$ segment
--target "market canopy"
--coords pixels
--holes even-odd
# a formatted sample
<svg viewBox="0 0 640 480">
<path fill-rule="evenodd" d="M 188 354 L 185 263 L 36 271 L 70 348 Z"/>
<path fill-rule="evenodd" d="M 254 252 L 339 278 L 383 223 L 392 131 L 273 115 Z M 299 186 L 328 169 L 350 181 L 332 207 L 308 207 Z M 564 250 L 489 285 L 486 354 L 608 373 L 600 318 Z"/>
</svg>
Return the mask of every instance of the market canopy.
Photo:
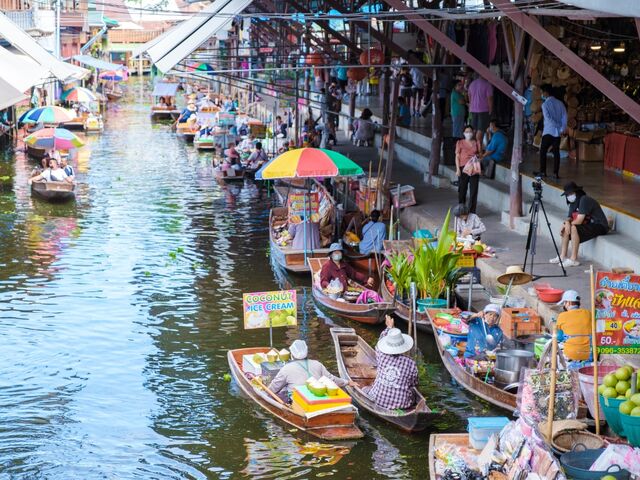
<svg viewBox="0 0 640 480">
<path fill-rule="evenodd" d="M 216 0 L 202 11 L 164 33 L 160 40 L 153 40 L 146 44 L 140 51 L 136 50 L 134 53 L 138 54 L 146 51 L 154 64 L 162 72 L 168 72 L 177 64 L 188 56 L 208 39 L 229 26 L 235 16 L 239 14 L 252 3 L 252 0 Z"/>
<path fill-rule="evenodd" d="M 57 78 L 62 81 L 79 80 L 87 76 L 90 72 L 83 68 L 61 61 L 36 42 L 37 41 L 24 31 L 13 22 L 4 14 L 0 12 L 0 35 L 8 42 L 35 61 L 41 66 L 47 69 Z"/>
<path fill-rule="evenodd" d="M 332 150 L 312 148 L 300 148 L 287 151 L 272 160 L 262 167 L 255 175 L 256 179 L 266 180 L 271 179 L 328 177 L 347 176 L 358 176 L 364 174 L 362 168 L 342 154 Z"/>
<path fill-rule="evenodd" d="M 157 82 L 152 93 L 152 96 L 168 96 L 172 97 L 175 96 L 178 88 L 179 83 L 173 83 Z"/>
<path fill-rule="evenodd" d="M 119 70 L 124 68 L 124 65 L 116 64 L 98 59 L 89 55 L 76 55 L 72 58 L 78 62 L 95 68 L 101 70 Z"/>
<path fill-rule="evenodd" d="M 24 92 L 36 85 L 42 85 L 51 77 L 51 73 L 36 62 L 30 58 L 24 55 L 14 53 L 5 48 L 0 46 L 0 65 L 2 65 L 2 69 L 0 69 L 0 77 L 20 92 Z"/>
<path fill-rule="evenodd" d="M 2 78 L 0 78 L 0 110 L 7 108 L 28 98 L 20 91 L 15 88 L 10 84 Z"/>
</svg>

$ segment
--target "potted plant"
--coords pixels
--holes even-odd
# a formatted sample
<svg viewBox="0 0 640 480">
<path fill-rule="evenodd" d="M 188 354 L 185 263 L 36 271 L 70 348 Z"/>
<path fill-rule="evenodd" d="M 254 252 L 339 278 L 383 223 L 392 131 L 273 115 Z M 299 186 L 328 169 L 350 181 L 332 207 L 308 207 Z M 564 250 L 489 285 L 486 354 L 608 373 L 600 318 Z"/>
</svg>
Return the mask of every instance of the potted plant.
<svg viewBox="0 0 640 480">
<path fill-rule="evenodd" d="M 403 299 L 404 295 L 407 291 L 411 282 L 412 272 L 413 268 L 408 255 L 401 252 L 394 252 L 387 257 L 390 265 L 387 270 L 395 287 L 394 298 L 398 298 Z"/>
<path fill-rule="evenodd" d="M 426 244 L 414 249 L 413 276 L 415 280 L 421 297 L 417 304 L 422 308 L 443 308 L 448 306 L 446 300 L 441 299 L 449 282 L 456 278 L 457 269 L 456 265 L 460 255 L 455 250 L 456 237 L 454 232 L 449 230 L 450 211 L 448 211 L 439 234 L 436 244 Z"/>
</svg>

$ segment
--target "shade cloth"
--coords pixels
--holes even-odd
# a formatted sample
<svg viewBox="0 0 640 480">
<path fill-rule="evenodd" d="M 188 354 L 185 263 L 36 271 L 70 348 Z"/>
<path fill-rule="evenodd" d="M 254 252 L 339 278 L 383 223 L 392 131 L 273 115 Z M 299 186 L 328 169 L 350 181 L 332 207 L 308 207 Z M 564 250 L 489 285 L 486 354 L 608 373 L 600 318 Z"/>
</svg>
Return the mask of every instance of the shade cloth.
<svg viewBox="0 0 640 480">
<path fill-rule="evenodd" d="M 158 82 L 154 87 L 152 94 L 154 96 L 175 96 L 178 87 L 178 83 L 170 83 Z"/>
<path fill-rule="evenodd" d="M 76 55 L 72 58 L 82 64 L 102 70 L 119 70 L 124 68 L 124 65 L 115 64 L 98 59 L 89 55 Z"/>
</svg>

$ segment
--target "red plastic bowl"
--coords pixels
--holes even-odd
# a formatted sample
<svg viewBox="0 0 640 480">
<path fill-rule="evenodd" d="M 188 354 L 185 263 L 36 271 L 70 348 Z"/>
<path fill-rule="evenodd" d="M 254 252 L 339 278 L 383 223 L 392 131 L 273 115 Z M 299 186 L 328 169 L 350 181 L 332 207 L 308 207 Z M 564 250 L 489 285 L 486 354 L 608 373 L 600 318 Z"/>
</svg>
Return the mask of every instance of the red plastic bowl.
<svg viewBox="0 0 640 480">
<path fill-rule="evenodd" d="M 556 303 L 560 301 L 564 292 L 564 291 L 560 289 L 550 288 L 543 288 L 537 290 L 538 295 L 539 299 L 546 303 Z"/>
</svg>

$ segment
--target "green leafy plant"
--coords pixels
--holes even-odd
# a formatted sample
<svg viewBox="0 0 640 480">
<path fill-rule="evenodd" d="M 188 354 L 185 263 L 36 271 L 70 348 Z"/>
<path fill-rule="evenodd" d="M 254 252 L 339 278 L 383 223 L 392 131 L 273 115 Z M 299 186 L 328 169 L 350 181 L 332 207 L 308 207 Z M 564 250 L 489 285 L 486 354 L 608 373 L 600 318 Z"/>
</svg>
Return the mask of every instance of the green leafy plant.
<svg viewBox="0 0 640 480">
<path fill-rule="evenodd" d="M 408 289 L 412 279 L 413 267 L 411 262 L 407 254 L 400 252 L 396 252 L 389 255 L 388 258 L 390 265 L 387 270 L 392 280 L 396 287 L 396 293 L 398 297 L 402 298 L 404 294 Z"/>
<path fill-rule="evenodd" d="M 449 282 L 455 282 L 458 270 L 456 266 L 460 254 L 455 251 L 456 239 L 455 232 L 449 230 L 450 216 L 450 211 L 448 211 L 438 236 L 437 245 L 425 244 L 413 250 L 414 259 L 413 266 L 413 275 L 422 298 L 429 298 L 436 299 L 441 297 Z"/>
</svg>

